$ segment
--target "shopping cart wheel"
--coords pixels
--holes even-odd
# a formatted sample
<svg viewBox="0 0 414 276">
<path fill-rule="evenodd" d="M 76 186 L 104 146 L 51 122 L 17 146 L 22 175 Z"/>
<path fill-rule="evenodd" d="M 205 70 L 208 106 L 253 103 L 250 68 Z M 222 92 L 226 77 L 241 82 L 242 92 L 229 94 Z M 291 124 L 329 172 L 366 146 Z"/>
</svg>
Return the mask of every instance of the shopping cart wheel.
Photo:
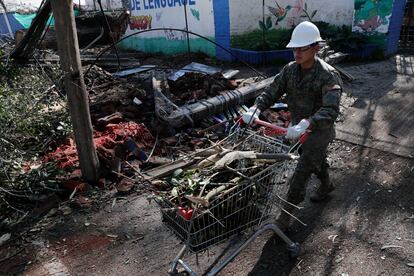
<svg viewBox="0 0 414 276">
<path fill-rule="evenodd" d="M 288 245 L 289 256 L 292 258 L 297 258 L 299 255 L 301 251 L 301 248 L 299 243 L 294 243 L 293 245 L 289 246 Z"/>
</svg>

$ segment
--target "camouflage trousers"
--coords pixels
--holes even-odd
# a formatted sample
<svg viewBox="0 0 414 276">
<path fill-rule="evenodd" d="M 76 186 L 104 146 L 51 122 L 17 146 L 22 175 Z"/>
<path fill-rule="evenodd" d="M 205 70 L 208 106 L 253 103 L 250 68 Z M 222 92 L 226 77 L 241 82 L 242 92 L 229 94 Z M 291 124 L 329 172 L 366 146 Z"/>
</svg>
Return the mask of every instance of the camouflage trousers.
<svg viewBox="0 0 414 276">
<path fill-rule="evenodd" d="M 334 128 L 329 128 L 331 129 L 311 133 L 306 141 L 302 146 L 299 152 L 300 156 L 297 166 L 289 182 L 289 189 L 287 199 L 290 203 L 297 204 L 304 200 L 306 193 L 306 185 L 312 173 L 313 173 L 320 179 L 322 183 L 329 181 L 329 174 L 328 170 L 329 166 L 327 162 L 327 148 L 329 144 L 335 137 L 335 132 Z"/>
</svg>

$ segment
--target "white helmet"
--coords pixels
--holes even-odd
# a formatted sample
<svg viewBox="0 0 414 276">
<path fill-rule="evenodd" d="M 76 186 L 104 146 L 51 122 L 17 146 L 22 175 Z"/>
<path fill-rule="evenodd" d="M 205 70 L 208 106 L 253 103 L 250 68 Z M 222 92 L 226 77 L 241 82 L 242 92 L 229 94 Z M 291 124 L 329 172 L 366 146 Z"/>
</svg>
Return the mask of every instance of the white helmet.
<svg viewBox="0 0 414 276">
<path fill-rule="evenodd" d="M 321 37 L 320 38 L 320 33 L 317 27 L 317 26 L 310 22 L 306 21 L 304 21 L 297 25 L 293 31 L 290 42 L 288 43 L 287 48 L 291 48 L 302 47 L 310 45 L 314 43 L 323 41 Z"/>
</svg>

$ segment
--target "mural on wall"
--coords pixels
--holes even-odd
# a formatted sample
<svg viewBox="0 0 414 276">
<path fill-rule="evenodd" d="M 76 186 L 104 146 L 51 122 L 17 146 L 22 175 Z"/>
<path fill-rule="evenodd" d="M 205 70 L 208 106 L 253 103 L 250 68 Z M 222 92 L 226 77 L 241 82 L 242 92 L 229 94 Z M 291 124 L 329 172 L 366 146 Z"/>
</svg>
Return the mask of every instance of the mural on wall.
<svg viewBox="0 0 414 276">
<path fill-rule="evenodd" d="M 257 28 L 241 35 L 232 35 L 231 40 L 232 47 L 253 50 L 263 50 L 284 48 L 290 38 L 291 31 L 296 25 L 305 20 L 313 21 L 318 11 L 317 8 L 310 9 L 306 0 L 286 1 L 282 4 L 281 1 L 272 0 L 269 4 L 265 3 L 266 10 L 262 8 L 266 14 L 262 14 L 262 18 L 258 20 Z"/>
<path fill-rule="evenodd" d="M 199 11 L 195 9 L 191 9 L 191 12 L 194 17 L 199 21 L 200 21 L 200 12 Z"/>
<path fill-rule="evenodd" d="M 389 20 L 392 14 L 393 0 L 355 0 L 355 9 L 352 30 L 358 32 L 366 34 L 387 33 L 389 25 Z"/>
<path fill-rule="evenodd" d="M 293 7 L 290 5 L 288 5 L 284 8 L 279 5 L 277 1 L 275 1 L 276 5 L 276 7 L 268 6 L 267 7 L 270 13 L 276 18 L 275 21 L 275 25 L 278 25 L 279 22 L 284 20 L 286 17 L 288 13 L 288 11 Z"/>
<path fill-rule="evenodd" d="M 148 30 L 160 28 L 171 28 L 175 29 L 186 30 L 185 13 L 187 10 L 188 30 L 206 37 L 213 41 L 215 32 L 213 8 L 212 0 L 130 0 L 130 6 L 131 16 L 130 23 L 125 35 L 129 35 L 141 30 Z M 127 39 L 120 44 L 122 48 L 139 50 L 149 52 L 162 52 L 168 54 L 174 54 L 187 51 L 187 33 L 175 30 L 163 30 L 161 31 L 145 32 Z M 189 35 L 190 43 L 190 47 L 192 51 L 200 51 L 212 56 L 215 56 L 215 45 L 208 42 L 194 35 Z"/>
<path fill-rule="evenodd" d="M 308 9 L 307 3 L 303 0 L 296 0 L 295 5 L 288 5 L 283 8 L 277 1 L 275 1 L 276 7 L 270 6 L 268 4 L 267 8 L 271 15 L 275 17 L 275 22 L 273 23 L 277 26 L 282 21 L 286 19 L 286 27 L 292 28 L 302 21 L 302 19 L 312 21 L 318 11 L 316 9 L 311 12 Z M 267 21 L 271 20 L 268 16 Z"/>
<path fill-rule="evenodd" d="M 139 16 L 131 16 L 129 26 L 131 30 L 142 30 L 151 29 L 152 17 L 151 15 L 143 15 Z"/>
</svg>

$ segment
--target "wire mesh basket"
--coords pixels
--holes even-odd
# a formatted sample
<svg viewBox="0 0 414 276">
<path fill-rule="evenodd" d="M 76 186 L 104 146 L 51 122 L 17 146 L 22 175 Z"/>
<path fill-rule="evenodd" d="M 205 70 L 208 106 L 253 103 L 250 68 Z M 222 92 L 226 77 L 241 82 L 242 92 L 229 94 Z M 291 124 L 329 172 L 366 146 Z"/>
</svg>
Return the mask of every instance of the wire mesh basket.
<svg viewBox="0 0 414 276">
<path fill-rule="evenodd" d="M 286 181 L 294 169 L 295 165 L 294 161 L 288 160 L 277 162 L 269 165 L 262 170 L 250 176 L 246 174 L 248 163 L 244 160 L 237 160 L 235 171 L 242 177 L 242 181 L 238 184 L 225 189 L 206 206 L 193 209 L 190 217 L 185 217 L 179 209 L 180 207 L 165 199 L 159 202 L 163 221 L 188 247 L 192 252 L 198 252 L 225 240 L 233 235 L 254 227 L 259 227 L 268 219 L 273 207 L 279 201 L 283 199 L 287 191 Z M 287 153 L 291 150 L 290 146 L 286 145 L 279 139 L 262 136 L 249 130 L 237 130 L 227 140 L 226 146 L 239 150 L 253 150 L 258 153 Z"/>
</svg>

